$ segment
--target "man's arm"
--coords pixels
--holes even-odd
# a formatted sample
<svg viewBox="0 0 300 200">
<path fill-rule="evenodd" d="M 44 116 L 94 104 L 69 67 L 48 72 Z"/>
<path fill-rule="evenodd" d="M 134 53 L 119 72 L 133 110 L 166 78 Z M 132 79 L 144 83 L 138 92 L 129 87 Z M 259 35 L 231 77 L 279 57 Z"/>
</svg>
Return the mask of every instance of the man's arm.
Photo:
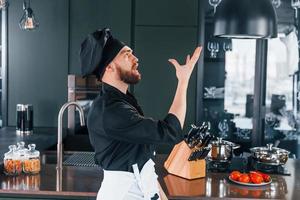
<svg viewBox="0 0 300 200">
<path fill-rule="evenodd" d="M 186 105 L 187 91 L 189 80 L 195 65 L 198 60 L 201 53 L 202 47 L 197 47 L 194 52 L 191 58 L 190 58 L 189 54 L 186 59 L 186 63 L 184 65 L 180 65 L 175 59 L 169 59 L 169 63 L 170 61 L 174 66 L 176 70 L 176 74 L 178 81 L 176 92 L 171 106 L 169 112 L 170 113 L 174 114 L 179 120 L 182 128 L 183 128 L 185 119 L 186 111 Z"/>
<path fill-rule="evenodd" d="M 117 101 L 108 105 L 103 113 L 103 119 L 100 117 L 100 121 L 92 120 L 88 120 L 90 129 L 96 132 L 101 132 L 101 125 L 99 130 L 99 124 L 103 124 L 103 128 L 107 136 L 117 140 L 131 143 L 144 144 L 175 144 L 182 140 L 181 127 L 180 123 L 177 117 L 170 113 L 162 120 L 155 120 L 151 118 L 140 115 L 136 109 L 132 106 L 128 104 L 121 101 Z M 96 112 L 89 115 L 90 119 L 97 119 L 98 112 Z M 96 106 L 94 110 L 97 110 Z"/>
</svg>

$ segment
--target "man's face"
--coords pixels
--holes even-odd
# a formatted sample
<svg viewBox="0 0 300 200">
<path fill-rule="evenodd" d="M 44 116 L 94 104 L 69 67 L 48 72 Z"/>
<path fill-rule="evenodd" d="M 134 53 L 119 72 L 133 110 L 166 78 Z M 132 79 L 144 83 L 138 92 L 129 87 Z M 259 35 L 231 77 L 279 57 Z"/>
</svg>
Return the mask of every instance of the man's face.
<svg viewBox="0 0 300 200">
<path fill-rule="evenodd" d="M 138 83 L 141 79 L 141 75 L 137 69 L 138 67 L 138 59 L 133 55 L 132 51 L 128 46 L 124 46 L 118 54 L 113 61 L 115 63 L 117 72 L 118 73 L 121 80 L 128 84 L 134 84 Z"/>
</svg>

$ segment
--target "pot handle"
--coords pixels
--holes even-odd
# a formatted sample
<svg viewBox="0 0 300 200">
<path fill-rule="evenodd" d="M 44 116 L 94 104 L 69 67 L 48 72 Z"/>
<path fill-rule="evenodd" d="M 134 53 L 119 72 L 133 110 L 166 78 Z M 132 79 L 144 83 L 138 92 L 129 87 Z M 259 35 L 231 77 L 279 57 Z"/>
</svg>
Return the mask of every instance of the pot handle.
<svg viewBox="0 0 300 200">
<path fill-rule="evenodd" d="M 240 145 L 238 144 L 233 144 L 232 147 L 232 149 L 236 149 L 240 148 Z"/>
<path fill-rule="evenodd" d="M 270 152 L 272 150 L 273 146 L 273 145 L 274 144 L 271 143 L 267 144 L 267 148 Z"/>
</svg>

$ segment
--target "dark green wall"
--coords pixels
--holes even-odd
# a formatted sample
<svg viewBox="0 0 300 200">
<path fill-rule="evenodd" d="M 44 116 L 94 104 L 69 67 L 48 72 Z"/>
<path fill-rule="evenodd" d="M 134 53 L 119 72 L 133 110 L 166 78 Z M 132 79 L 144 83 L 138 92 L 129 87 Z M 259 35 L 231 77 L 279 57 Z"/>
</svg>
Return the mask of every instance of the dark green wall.
<svg viewBox="0 0 300 200">
<path fill-rule="evenodd" d="M 70 0 L 70 55 L 69 74 L 80 74 L 79 56 L 78 58 L 80 45 L 81 43 L 88 33 L 90 33 L 100 28 L 109 27 L 112 31 L 114 36 L 118 38 L 128 44 L 130 44 L 131 40 L 130 36 L 131 30 L 131 0 L 89 0 Z"/>
<path fill-rule="evenodd" d="M 174 67 L 166 61 L 170 58 L 176 58 L 182 63 L 186 55 L 192 53 L 197 44 L 198 36 L 198 6 L 199 0 L 103 0 L 31 0 L 32 7 L 40 23 L 39 29 L 32 32 L 21 31 L 17 25 L 23 13 L 22 8 L 22 0 L 12 0 L 8 9 L 8 56 L 8 126 L 15 126 L 15 109 L 17 103 L 31 103 L 34 107 L 34 126 L 48 127 L 57 126 L 57 117 L 59 109 L 67 100 L 67 74 L 80 74 L 78 55 L 81 42 L 87 34 L 99 28 L 110 27 L 115 36 L 133 48 L 136 55 L 140 61 L 139 68 L 142 74 L 142 81 L 134 87 L 134 92 L 146 115 L 158 119 L 162 119 L 168 111 L 175 93 L 177 82 Z M 205 57 L 204 68 L 204 86 L 215 86 L 220 87 L 224 86 L 224 60 L 221 59 L 217 61 Z M 196 116 L 196 94 L 197 88 L 195 67 L 189 86 L 186 121 L 184 131 L 188 131 L 190 123 L 195 123 Z M 279 23 L 292 23 L 293 11 L 289 6 L 288 0 L 284 0 L 283 6 L 278 10 Z M 205 0 L 206 31 L 205 40 L 215 40 L 212 36 L 212 24 L 213 8 Z M 203 106 L 210 112 L 224 112 L 224 100 L 204 100 Z M 167 152 L 172 147 L 162 147 L 158 152 Z M 207 56 L 206 43 L 203 50 Z"/>
<path fill-rule="evenodd" d="M 198 0 L 190 0 L 186 1 L 178 0 L 151 0 L 153 1 L 145 0 L 136 0 L 136 25 L 142 25 L 165 26 L 182 26 L 180 27 L 189 26 L 197 26 L 198 6 Z"/>
<path fill-rule="evenodd" d="M 197 43 L 197 30 L 198 4 L 197 0 L 182 1 L 178 0 L 155 1 L 140 0 L 136 1 L 126 0 L 119 1 L 115 0 L 106 1 L 102 0 L 32 0 L 31 5 L 40 23 L 39 29 L 33 32 L 21 31 L 18 26 L 22 13 L 22 0 L 16 0 L 11 2 L 9 9 L 9 78 L 8 99 L 9 103 L 8 124 L 15 125 L 15 108 L 17 103 L 32 103 L 34 107 L 34 126 L 56 126 L 56 119 L 60 106 L 67 101 L 67 74 L 80 74 L 78 55 L 80 44 L 87 34 L 99 28 L 110 27 L 114 35 L 128 44 L 135 43 L 135 52 L 140 60 L 140 70 L 144 79 L 135 88 L 136 95 L 147 115 L 156 118 L 164 118 L 172 102 L 176 87 L 176 77 L 174 68 L 166 61 L 171 57 L 176 58 L 182 62 L 185 55 L 192 52 Z M 188 108 L 186 124 L 194 123 L 195 118 L 195 100 L 196 90 L 195 69 L 188 92 Z M 131 29 L 132 6 L 135 10 L 135 26 Z"/>
<path fill-rule="evenodd" d="M 191 53 L 196 45 L 197 41 L 196 42 L 197 30 L 193 27 L 186 28 L 174 27 L 136 27 L 136 53 L 140 60 L 139 70 L 142 74 L 142 79 L 140 83 L 135 86 L 135 93 L 146 114 L 158 118 L 164 117 L 167 113 L 172 102 L 175 93 L 177 82 L 174 66 L 168 63 L 168 58 L 176 58 L 181 64 L 185 57 L 183 56 Z M 193 121 L 195 117 L 195 83 L 196 85 L 195 77 L 196 73 L 194 73 L 190 81 L 188 97 L 188 110 L 187 117 L 189 122 Z M 187 36 L 179 41 L 176 39 L 183 35 Z"/>
<path fill-rule="evenodd" d="M 142 74 L 142 80 L 135 88 L 135 93 L 146 115 L 156 118 L 163 118 L 167 113 L 172 102 L 175 93 L 177 82 L 174 67 L 168 61 L 169 58 L 176 58 L 181 64 L 185 60 L 185 56 L 192 53 L 197 44 L 197 30 L 198 2 L 195 0 L 186 1 L 176 0 L 167 0 L 163 1 L 155 0 L 151 1 L 143 0 L 137 0 L 136 4 L 135 51 L 140 61 L 140 70 Z M 186 125 L 195 122 L 195 116 L 196 74 L 196 68 L 190 81 L 188 96 L 188 109 L 186 121 Z"/>
<path fill-rule="evenodd" d="M 34 126 L 56 126 L 59 107 L 66 101 L 67 93 L 68 55 L 68 1 L 58 0 L 32 0 L 31 5 L 40 23 L 40 28 L 34 32 L 21 31 L 18 25 L 18 23 L 23 14 L 22 7 L 22 0 L 10 1 L 8 20 L 8 112 L 8 125 L 15 125 L 16 103 L 31 103 L 34 107 Z"/>
<path fill-rule="evenodd" d="M 8 65 L 8 125 L 15 125 L 15 108 L 17 103 L 32 103 L 34 107 L 34 126 L 57 126 L 57 116 L 60 106 L 67 101 L 67 74 L 80 74 L 78 55 L 80 43 L 87 34 L 99 28 L 110 27 L 114 35 L 128 44 L 134 44 L 136 54 L 140 60 L 140 68 L 143 78 L 139 85 L 134 88 L 137 97 L 147 115 L 162 119 L 167 112 L 172 101 L 176 87 L 176 80 L 174 68 L 166 60 L 171 57 L 177 58 L 182 62 L 186 53 L 191 53 L 197 44 L 198 14 L 198 0 L 190 0 L 186 1 L 178 0 L 108 0 L 32 0 L 31 5 L 40 23 L 40 28 L 32 32 L 21 31 L 17 25 L 23 13 L 22 8 L 22 0 L 10 1 L 8 21 L 9 25 L 8 30 L 9 45 L 8 50 L 9 56 Z M 209 86 L 214 84 L 222 86 L 224 82 L 224 68 L 221 64 L 208 61 L 205 65 L 205 85 Z M 188 89 L 188 108 L 186 126 L 195 121 L 196 101 L 196 68 Z M 284 0 L 283 7 L 278 10 L 279 22 L 290 23 L 293 15 L 288 0 Z M 206 16 L 212 16 L 212 7 L 206 4 Z M 132 12 L 134 18 L 132 22 Z"/>
<path fill-rule="evenodd" d="M 114 31 L 116 36 L 126 42 L 130 43 L 130 32 L 131 0 L 118 1 L 90 0 L 86 1 L 80 0 L 32 0 L 31 5 L 40 23 L 40 28 L 33 32 L 21 31 L 17 25 L 22 15 L 22 0 L 15 0 L 10 3 L 8 21 L 9 27 L 9 52 L 8 87 L 8 126 L 15 126 L 15 113 L 17 103 L 31 103 L 34 107 L 34 126 L 40 126 L 44 127 L 57 126 L 57 117 L 59 109 L 67 100 L 67 74 L 80 74 L 78 55 L 80 44 L 84 37 L 89 33 L 101 27 L 109 27 Z"/>
<path fill-rule="evenodd" d="M 181 1 L 183 0 L 154 0 L 150 1 L 146 0 L 136 0 L 135 37 L 135 52 L 139 59 L 139 69 L 142 74 L 142 80 L 134 89 L 136 95 L 146 115 L 158 119 L 163 119 L 168 112 L 176 90 L 177 81 L 174 67 L 168 61 L 169 58 L 176 58 L 181 64 L 185 60 L 185 56 L 192 53 L 197 44 L 197 36 L 198 0 Z M 188 93 L 187 112 L 184 132 L 188 130 L 190 123 L 195 123 L 196 95 L 196 66 L 190 82 Z M 157 150 L 165 153 L 171 150 L 171 146 L 161 146 Z"/>
</svg>

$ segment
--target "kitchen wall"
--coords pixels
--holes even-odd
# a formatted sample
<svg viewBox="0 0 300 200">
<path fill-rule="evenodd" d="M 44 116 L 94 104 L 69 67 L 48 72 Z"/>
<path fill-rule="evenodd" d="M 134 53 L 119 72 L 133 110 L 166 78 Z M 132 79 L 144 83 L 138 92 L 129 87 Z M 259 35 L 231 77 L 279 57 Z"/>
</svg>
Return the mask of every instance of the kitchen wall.
<svg viewBox="0 0 300 200">
<path fill-rule="evenodd" d="M 176 86 L 175 69 L 166 61 L 172 57 L 183 62 L 185 55 L 193 51 L 197 43 L 197 30 L 198 0 L 183 1 L 179 0 L 153 1 L 140 0 L 136 1 L 126 0 L 119 1 L 115 0 L 32 0 L 31 5 L 40 23 L 39 29 L 32 32 L 21 31 L 17 25 L 22 15 L 22 0 L 15 0 L 10 2 L 9 11 L 9 34 L 8 105 L 8 126 L 15 126 L 15 108 L 17 103 L 32 103 L 34 107 L 34 125 L 45 127 L 57 126 L 57 116 L 60 106 L 67 101 L 67 74 L 80 74 L 78 55 L 80 43 L 87 34 L 99 28 L 110 27 L 114 35 L 133 47 L 140 60 L 140 70 L 144 78 L 138 85 L 134 87 L 134 91 L 146 114 L 155 118 L 163 118 L 168 110 L 175 92 Z M 194 73 L 190 83 L 188 105 L 187 124 L 193 123 L 195 119 L 195 107 L 196 81 Z"/>
<path fill-rule="evenodd" d="M 197 43 L 198 15 L 198 0 L 183 1 L 179 0 L 112 0 L 108 1 L 102 0 L 31 0 L 31 5 L 40 23 L 40 28 L 32 32 L 21 31 L 17 25 L 22 15 L 22 0 L 14 0 L 10 2 L 8 20 L 9 25 L 8 30 L 9 45 L 8 50 L 9 55 L 8 72 L 8 126 L 15 126 L 15 108 L 17 103 L 32 103 L 34 107 L 34 126 L 50 127 L 57 125 L 57 114 L 62 104 L 67 101 L 67 74 L 80 74 L 78 55 L 80 43 L 87 34 L 99 28 L 110 27 L 114 35 L 133 47 L 140 60 L 140 70 L 144 79 L 134 87 L 134 91 L 146 114 L 155 118 L 163 118 L 169 109 L 176 87 L 176 80 L 174 68 L 166 61 L 173 56 L 183 63 L 185 54 L 192 52 Z M 205 62 L 205 78 L 204 83 L 208 86 L 215 84 L 221 86 L 224 82 L 224 63 Z M 190 82 L 188 93 L 188 108 L 186 125 L 195 122 L 196 104 L 196 68 Z M 293 12 L 289 5 L 289 0 L 283 0 L 282 8 L 278 9 L 279 21 L 283 23 L 292 23 Z M 211 23 L 212 9 L 206 1 L 207 22 Z M 223 102 L 218 102 L 217 108 L 223 110 Z"/>
<path fill-rule="evenodd" d="M 34 126 L 51 127 L 57 125 L 57 117 L 59 109 L 67 100 L 67 74 L 72 73 L 79 74 L 80 70 L 78 63 L 78 53 L 81 42 L 86 35 L 100 27 L 108 26 L 116 30 L 116 36 L 120 38 L 125 42 L 130 41 L 130 0 L 121 1 L 77 0 L 31 0 L 31 6 L 35 13 L 40 25 L 39 29 L 31 32 L 21 31 L 17 25 L 23 13 L 22 8 L 23 0 L 15 0 L 10 2 L 8 20 L 9 55 L 8 84 L 8 126 L 15 126 L 15 111 L 17 103 L 31 103 L 34 107 Z"/>
<path fill-rule="evenodd" d="M 120 1 L 110 3 L 103 14 L 94 14 L 92 7 L 99 4 L 90 5 L 89 1 L 85 1 L 84 11 L 91 11 L 80 16 L 76 14 L 82 6 L 82 1 L 71 1 L 71 16 L 70 20 L 71 24 L 70 65 L 70 73 L 79 73 L 79 67 L 78 56 L 76 51 L 79 47 L 80 42 L 87 32 L 87 27 L 94 27 L 95 23 L 99 27 L 107 26 L 111 28 L 116 36 L 124 41 L 129 45 L 133 45 L 134 51 L 140 62 L 140 71 L 142 74 L 142 81 L 134 87 L 134 92 L 146 115 L 156 118 L 163 118 L 166 114 L 171 104 L 176 87 L 176 78 L 174 68 L 167 62 L 168 58 L 173 57 L 183 61 L 186 54 L 191 53 L 197 43 L 197 15 L 198 5 L 196 0 L 189 1 L 173 0 L 157 1 L 137 0 L 139 1 Z M 189 89 L 187 124 L 193 123 L 195 119 L 195 82 L 195 72 Z M 85 19 L 88 23 L 78 32 L 76 32 L 78 24 L 82 24 Z M 99 19 L 97 24 L 95 18 Z M 116 5 L 121 2 L 123 5 Z M 135 12 L 132 17 L 131 12 Z"/>
<path fill-rule="evenodd" d="M 70 0 L 69 36 L 69 66 L 68 64 L 70 74 L 80 74 L 79 53 L 80 45 L 88 33 L 90 33 L 100 28 L 109 27 L 112 31 L 114 36 L 125 42 L 126 44 L 130 44 L 131 40 L 131 0 L 108 0 Z"/>
<path fill-rule="evenodd" d="M 32 0 L 31 5 L 40 23 L 40 27 L 37 31 L 29 32 L 20 30 L 18 23 L 23 14 L 22 7 L 23 0 L 15 0 L 10 2 L 8 10 L 8 93 L 8 126 L 15 126 L 16 103 L 29 103 L 34 105 L 34 126 L 56 126 L 57 122 L 56 120 L 59 108 L 67 100 L 67 91 L 68 57 L 68 37 L 69 31 L 68 27 L 69 9 L 69 1 L 61 0 Z"/>
<path fill-rule="evenodd" d="M 150 1 L 146 0 L 136 0 L 136 7 L 135 41 L 136 53 L 140 60 L 140 68 L 143 78 L 141 82 L 135 87 L 135 92 L 146 115 L 156 118 L 163 118 L 168 111 L 175 93 L 177 82 L 174 67 L 168 63 L 168 58 L 175 58 L 183 64 L 186 55 L 192 53 L 197 44 L 197 38 L 198 0 L 192 0 L 187 1 L 177 0 L 154 0 Z M 194 72 L 191 78 L 188 93 L 187 110 L 185 132 L 191 123 L 195 123 L 196 103 L 196 66 Z M 166 146 L 160 146 L 159 152 L 166 152 L 171 148 Z"/>
<path fill-rule="evenodd" d="M 185 59 L 185 56 L 192 53 L 197 43 L 197 28 L 198 4 L 197 0 L 184 1 L 178 0 L 167 0 L 163 1 L 157 0 L 150 1 L 144 0 L 138 0 L 136 3 L 136 20 L 135 31 L 136 35 L 135 40 L 137 54 L 140 58 L 141 68 L 141 73 L 144 74 L 144 79 L 135 88 L 136 95 L 140 98 L 140 102 L 145 111 L 145 113 L 159 119 L 167 113 L 175 93 L 177 82 L 174 67 L 166 61 L 170 58 L 177 58 L 182 64 Z M 193 123 L 195 119 L 196 67 L 190 81 L 188 96 L 188 105 L 187 124 Z"/>
</svg>

